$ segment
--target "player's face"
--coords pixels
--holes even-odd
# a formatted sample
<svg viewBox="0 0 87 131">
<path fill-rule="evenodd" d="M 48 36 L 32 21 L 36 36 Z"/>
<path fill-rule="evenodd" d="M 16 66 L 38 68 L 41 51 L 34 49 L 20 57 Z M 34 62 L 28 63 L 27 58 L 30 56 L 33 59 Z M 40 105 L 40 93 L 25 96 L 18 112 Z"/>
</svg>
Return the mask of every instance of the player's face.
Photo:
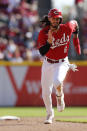
<svg viewBox="0 0 87 131">
<path fill-rule="evenodd" d="M 49 17 L 49 20 L 51 24 L 51 25 L 53 28 L 57 28 L 59 24 L 60 20 L 60 18 L 55 18 L 51 17 L 50 19 Z"/>
</svg>

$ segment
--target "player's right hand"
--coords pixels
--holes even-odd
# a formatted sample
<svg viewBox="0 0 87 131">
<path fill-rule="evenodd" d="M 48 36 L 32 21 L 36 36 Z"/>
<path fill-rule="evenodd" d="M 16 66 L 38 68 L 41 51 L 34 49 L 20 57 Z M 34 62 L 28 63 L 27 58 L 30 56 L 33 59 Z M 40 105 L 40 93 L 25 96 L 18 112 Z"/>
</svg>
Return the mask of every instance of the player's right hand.
<svg viewBox="0 0 87 131">
<path fill-rule="evenodd" d="M 49 44 L 52 44 L 52 31 L 50 29 L 48 32 L 48 40 L 47 40 Z"/>
</svg>

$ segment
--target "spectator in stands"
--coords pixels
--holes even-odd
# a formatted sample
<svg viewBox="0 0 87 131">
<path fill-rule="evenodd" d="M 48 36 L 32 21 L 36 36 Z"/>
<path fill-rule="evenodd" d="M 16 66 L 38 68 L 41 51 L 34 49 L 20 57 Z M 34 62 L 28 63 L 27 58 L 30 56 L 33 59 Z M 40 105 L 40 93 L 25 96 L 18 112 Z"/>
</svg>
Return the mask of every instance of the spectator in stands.
<svg viewBox="0 0 87 131">
<path fill-rule="evenodd" d="M 13 54 L 13 56 L 11 60 L 13 62 L 23 62 L 23 58 L 21 56 L 20 51 L 18 47 L 16 47 L 16 49 Z"/>
<path fill-rule="evenodd" d="M 8 44 L 5 51 L 5 58 L 3 59 L 10 61 L 12 60 L 14 52 L 15 52 L 17 47 L 16 46 L 16 45 L 12 39 L 9 39 Z"/>
<path fill-rule="evenodd" d="M 8 0 L 9 3 L 8 8 L 9 9 L 7 9 L 9 13 L 13 11 L 14 8 L 18 7 L 21 1 L 22 0 Z"/>
</svg>

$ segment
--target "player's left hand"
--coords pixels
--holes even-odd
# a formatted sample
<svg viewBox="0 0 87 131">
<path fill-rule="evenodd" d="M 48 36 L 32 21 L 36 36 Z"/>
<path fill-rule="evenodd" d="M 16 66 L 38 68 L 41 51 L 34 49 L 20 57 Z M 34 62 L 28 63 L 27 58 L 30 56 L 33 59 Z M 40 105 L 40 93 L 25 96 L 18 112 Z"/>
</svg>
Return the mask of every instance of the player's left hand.
<svg viewBox="0 0 87 131">
<path fill-rule="evenodd" d="M 75 72 L 76 71 L 80 71 L 77 69 L 77 65 L 73 64 L 69 64 L 69 68 L 73 71 Z"/>
</svg>

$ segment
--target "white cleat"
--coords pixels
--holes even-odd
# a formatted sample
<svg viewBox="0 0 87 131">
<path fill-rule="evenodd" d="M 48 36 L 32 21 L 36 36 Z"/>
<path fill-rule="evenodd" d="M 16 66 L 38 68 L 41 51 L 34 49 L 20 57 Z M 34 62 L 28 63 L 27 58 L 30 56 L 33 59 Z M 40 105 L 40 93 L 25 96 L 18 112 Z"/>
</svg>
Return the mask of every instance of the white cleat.
<svg viewBox="0 0 87 131">
<path fill-rule="evenodd" d="M 64 110 L 65 106 L 64 97 L 64 95 L 63 92 L 61 96 L 56 95 L 57 103 L 57 108 L 59 112 L 62 112 Z"/>
<path fill-rule="evenodd" d="M 47 117 L 44 123 L 45 124 L 52 124 L 52 121 L 54 117 L 54 111 L 53 109 L 52 114 L 47 115 Z"/>
</svg>

